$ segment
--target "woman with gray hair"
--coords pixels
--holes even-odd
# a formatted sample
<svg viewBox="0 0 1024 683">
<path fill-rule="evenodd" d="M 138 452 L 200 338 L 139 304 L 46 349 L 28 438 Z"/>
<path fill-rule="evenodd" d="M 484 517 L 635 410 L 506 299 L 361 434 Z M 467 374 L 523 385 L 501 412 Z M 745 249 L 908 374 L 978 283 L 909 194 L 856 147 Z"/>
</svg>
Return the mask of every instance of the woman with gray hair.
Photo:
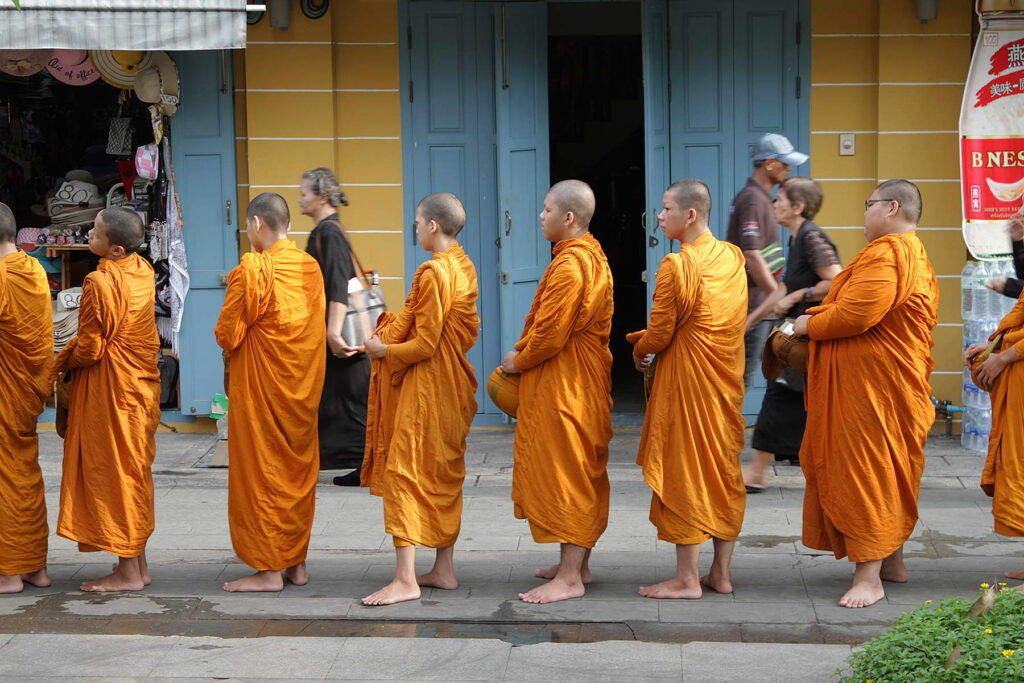
<svg viewBox="0 0 1024 683">
<path fill-rule="evenodd" d="M 301 212 L 316 221 L 316 226 L 309 236 L 307 252 L 318 261 L 323 275 L 327 305 L 327 360 L 324 384 L 318 413 L 320 458 L 321 469 L 355 469 L 348 474 L 334 478 L 334 485 L 358 487 L 365 442 L 367 402 L 371 363 L 361 347 L 349 347 L 341 334 L 347 312 L 349 292 L 361 287 L 353 262 L 351 246 L 337 212 L 339 206 L 348 206 L 349 202 L 333 172 L 326 168 L 317 168 L 303 174 L 300 186 L 299 205 Z"/>
</svg>

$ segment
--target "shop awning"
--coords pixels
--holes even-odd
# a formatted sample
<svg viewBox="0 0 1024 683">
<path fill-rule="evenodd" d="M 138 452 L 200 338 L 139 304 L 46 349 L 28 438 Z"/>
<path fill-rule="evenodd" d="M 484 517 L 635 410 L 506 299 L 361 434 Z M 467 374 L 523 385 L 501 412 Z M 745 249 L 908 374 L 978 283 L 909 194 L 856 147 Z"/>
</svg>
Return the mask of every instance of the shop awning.
<svg viewBox="0 0 1024 683">
<path fill-rule="evenodd" d="M 246 31 L 245 0 L 20 0 L 21 12 L 16 9 L 11 0 L 0 0 L 0 49 L 22 49 L 55 48 L 109 50 L 197 50 L 241 48 L 245 47 Z"/>
</svg>

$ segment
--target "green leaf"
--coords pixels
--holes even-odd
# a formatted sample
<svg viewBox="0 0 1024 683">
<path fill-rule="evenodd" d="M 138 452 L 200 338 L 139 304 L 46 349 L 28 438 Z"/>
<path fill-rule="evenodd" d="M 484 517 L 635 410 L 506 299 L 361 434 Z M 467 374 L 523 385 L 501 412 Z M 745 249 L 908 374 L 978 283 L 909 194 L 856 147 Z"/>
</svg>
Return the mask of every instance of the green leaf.
<svg viewBox="0 0 1024 683">
<path fill-rule="evenodd" d="M 21 10 L 20 4 L 20 0 L 12 0 L 13 3 L 16 9 Z"/>
</svg>

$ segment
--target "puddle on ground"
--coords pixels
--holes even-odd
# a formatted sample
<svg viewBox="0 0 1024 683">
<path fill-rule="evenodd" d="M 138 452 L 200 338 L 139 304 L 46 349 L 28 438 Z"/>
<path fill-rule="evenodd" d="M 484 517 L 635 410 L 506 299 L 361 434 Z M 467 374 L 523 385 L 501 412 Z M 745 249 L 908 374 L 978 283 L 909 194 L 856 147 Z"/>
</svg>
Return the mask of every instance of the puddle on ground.
<svg viewBox="0 0 1024 683">
<path fill-rule="evenodd" d="M 738 540 L 739 544 L 744 547 L 757 548 L 772 548 L 784 543 L 791 543 L 799 541 L 801 537 L 791 536 L 757 535 L 741 535 Z"/>
</svg>

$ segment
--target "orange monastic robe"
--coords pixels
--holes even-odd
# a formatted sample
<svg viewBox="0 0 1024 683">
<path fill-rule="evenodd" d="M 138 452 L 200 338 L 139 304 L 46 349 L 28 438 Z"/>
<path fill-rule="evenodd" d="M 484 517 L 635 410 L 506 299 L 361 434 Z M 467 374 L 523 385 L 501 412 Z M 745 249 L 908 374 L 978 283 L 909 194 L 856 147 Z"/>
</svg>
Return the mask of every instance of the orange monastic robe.
<svg viewBox="0 0 1024 683">
<path fill-rule="evenodd" d="M 990 395 L 992 408 L 992 425 L 987 458 L 981 478 L 981 488 L 993 499 L 994 531 L 1005 536 L 1024 536 L 1024 360 L 1008 365 L 996 379 Z M 1005 331 L 999 351 L 1015 346 L 1017 355 L 1024 357 L 1024 298 L 1003 318 L 994 336 Z"/>
<path fill-rule="evenodd" d="M 855 563 L 882 559 L 899 549 L 912 533 L 918 519 L 917 501 L 924 464 L 924 445 L 935 414 L 930 397 L 932 330 L 937 321 L 938 284 L 923 245 L 914 232 L 878 237 L 859 252 L 850 265 L 837 276 L 823 304 L 809 310 L 810 353 L 805 398 L 809 417 L 799 458 L 807 481 L 803 517 L 803 544 L 816 549 L 833 551 L 838 559 L 847 556 Z"/>
<path fill-rule="evenodd" d="M 279 571 L 299 564 L 305 560 L 314 517 L 315 491 L 319 471 L 318 406 L 324 380 L 326 331 L 323 277 L 315 259 L 296 248 L 293 241 L 281 239 L 260 254 L 246 253 L 231 273 L 223 307 L 214 331 L 218 344 L 229 353 L 229 523 L 234 551 L 243 562 L 260 571 Z"/>
<path fill-rule="evenodd" d="M 43 479 L 38 462 L 38 442 L 36 422 L 50 389 L 48 382 L 53 356 L 53 331 L 49 285 L 45 273 L 37 260 L 19 251 L 0 259 L 0 407 L 0 490 L 0 575 L 14 575 L 34 572 L 46 567 L 48 531 Z"/>
<path fill-rule="evenodd" d="M 396 545 L 416 545 L 434 548 L 453 546 L 460 532 L 466 437 L 477 408 L 475 371 L 465 356 L 477 340 L 479 325 L 476 305 L 478 294 L 475 267 L 457 242 L 418 267 L 402 311 L 396 315 L 386 314 L 378 321 L 377 334 L 388 347 L 385 358 L 373 361 L 368 407 L 366 448 L 361 479 L 374 495 L 384 496 L 385 531 L 393 536 Z"/>
<path fill-rule="evenodd" d="M 101 258 L 98 269 L 86 276 L 80 307 L 78 334 L 57 357 L 56 368 L 72 368 L 72 390 L 65 441 L 58 535 L 78 542 L 81 551 L 103 550 L 125 558 L 141 555 L 154 528 L 154 492 L 151 467 L 156 451 L 155 432 L 160 420 L 158 359 L 159 343 L 154 310 L 155 291 L 153 267 L 136 253 L 115 261 Z"/>
<path fill-rule="evenodd" d="M 746 497 L 739 457 L 744 445 L 743 393 L 744 337 L 747 308 L 747 286 L 743 254 L 736 246 L 718 240 L 708 231 L 692 242 L 683 244 L 679 253 L 666 255 L 659 268 L 648 329 L 628 335 L 636 354 L 656 354 L 656 370 L 647 409 L 637 461 L 642 466 L 645 481 L 653 490 L 650 521 L 658 528 L 658 538 L 676 544 L 698 544 L 711 537 L 735 541 L 742 527 Z"/>
<path fill-rule="evenodd" d="M 592 548 L 607 526 L 610 487 L 606 470 L 611 436 L 611 354 L 608 347 L 613 310 L 612 276 L 607 259 L 597 240 L 588 232 L 581 237 L 558 242 L 553 249 L 554 256 L 538 286 L 520 339 L 516 344 L 516 363 L 522 373 L 519 388 L 518 422 L 515 436 L 512 493 L 516 517 L 529 519 L 534 541 L 567 543 Z"/>
</svg>

